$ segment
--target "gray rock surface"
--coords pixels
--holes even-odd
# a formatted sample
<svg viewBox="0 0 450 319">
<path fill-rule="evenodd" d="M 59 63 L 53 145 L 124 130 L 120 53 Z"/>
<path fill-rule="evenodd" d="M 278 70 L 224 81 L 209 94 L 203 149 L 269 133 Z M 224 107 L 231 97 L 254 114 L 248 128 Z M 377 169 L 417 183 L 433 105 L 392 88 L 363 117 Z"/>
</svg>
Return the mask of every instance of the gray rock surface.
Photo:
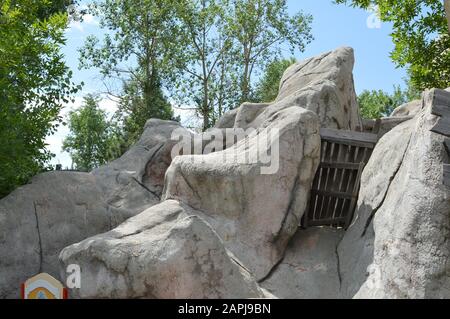
<svg viewBox="0 0 450 319">
<path fill-rule="evenodd" d="M 305 210 L 313 177 L 318 166 L 320 147 L 319 124 L 316 115 L 299 107 L 293 106 L 275 114 L 262 125 L 258 132 L 224 151 L 201 156 L 181 156 L 174 159 L 167 172 L 164 199 L 175 199 L 187 204 L 202 212 L 202 216 L 213 226 L 229 250 L 236 255 L 251 272 L 259 279 L 263 278 L 280 259 L 290 238 L 295 232 Z M 269 165 L 256 161 L 245 163 L 245 155 L 255 159 L 261 153 L 266 154 L 270 149 L 275 156 L 270 164 L 275 170 L 264 175 L 264 170 Z M 279 144 L 270 145 L 260 137 L 275 129 L 279 129 Z M 279 156 L 275 151 L 278 146 Z"/>
<path fill-rule="evenodd" d="M 340 280 L 336 248 L 343 236 L 343 230 L 339 230 L 328 228 L 311 228 L 304 230 L 299 230 L 291 240 L 286 250 L 285 256 L 282 261 L 277 267 L 260 285 L 278 298 L 312 299 L 310 298 L 321 299 L 340 298 L 340 290 L 339 292 Z"/>
<path fill-rule="evenodd" d="M 338 249 L 340 260 L 347 261 L 341 265 L 347 297 L 365 298 L 450 298 L 450 267 L 449 263 L 450 247 L 448 240 L 450 236 L 450 205 L 449 190 L 442 182 L 442 163 L 448 161 L 448 157 L 443 148 L 443 136 L 429 132 L 439 118 L 431 114 L 431 102 L 432 90 L 424 93 L 424 107 L 414 119 L 399 126 L 385 136 L 377 146 L 374 154 L 364 172 L 357 216 L 352 227 L 346 234 Z M 363 270 L 367 266 L 368 278 L 363 278 Z M 359 275 L 355 283 L 355 273 Z"/>
<path fill-rule="evenodd" d="M 172 131 L 181 127 L 178 123 L 151 119 L 147 122 L 144 133 L 138 142 L 122 157 L 107 165 L 95 170 L 91 173 L 61 172 L 51 172 L 38 175 L 29 184 L 19 188 L 8 196 L 0 201 L 0 298 L 19 298 L 20 284 L 30 277 L 43 271 L 57 277 L 59 272 L 58 256 L 62 248 L 92 236 L 112 229 L 130 217 L 142 212 L 144 209 L 159 203 L 164 181 L 165 172 L 171 161 L 171 151 L 175 142 L 170 139 Z"/>
<path fill-rule="evenodd" d="M 131 217 L 141 212 L 147 208 L 159 203 L 164 183 L 164 179 L 165 173 L 171 162 L 171 151 L 176 142 L 171 140 L 172 132 L 177 129 L 183 129 L 178 122 L 165 121 L 156 119 L 150 119 L 145 126 L 143 134 L 136 144 L 131 147 L 123 156 L 112 162 L 93 171 L 92 174 L 96 176 L 97 181 L 105 195 L 107 202 L 115 211 L 119 211 Z"/>
<path fill-rule="evenodd" d="M 319 116 L 321 127 L 349 130 L 354 130 L 358 127 L 362 127 L 354 86 L 353 76 L 352 72 L 354 64 L 354 53 L 352 48 L 347 47 L 343 47 L 292 65 L 284 74 L 281 81 L 279 94 L 276 100 L 261 116 L 265 117 L 288 105 L 297 105 L 314 112 Z M 255 125 L 257 125 L 257 119 Z"/>
<path fill-rule="evenodd" d="M 399 117 L 410 116 L 414 116 L 418 113 L 419 113 L 422 108 L 422 101 L 421 99 L 419 100 L 415 100 L 402 105 L 398 107 L 392 112 L 391 117 Z"/>
<path fill-rule="evenodd" d="M 374 251 L 374 239 L 375 233 L 371 222 L 372 214 L 375 214 L 383 203 L 390 186 L 402 163 L 407 148 L 409 144 L 410 138 L 415 122 L 413 119 L 408 122 L 402 123 L 380 139 L 361 177 L 361 187 L 353 222 L 347 231 L 337 251 L 340 258 L 340 268 L 342 283 L 341 293 L 344 298 L 350 298 L 354 296 L 362 285 L 367 279 L 369 267 L 372 263 Z"/>
<path fill-rule="evenodd" d="M 234 260 L 224 247 L 222 242 L 212 228 L 191 209 L 175 201 L 166 201 L 130 219 L 113 231 L 93 237 L 64 249 L 60 257 L 63 269 L 70 264 L 80 264 L 82 271 L 81 289 L 72 290 L 73 297 L 90 298 L 259 298 L 266 296 L 249 273 Z"/>
<path fill-rule="evenodd" d="M 217 123 L 216 122 L 215 128 L 233 128 L 234 126 L 236 117 L 238 112 L 238 108 L 226 112 L 222 117 L 221 117 Z"/>
<path fill-rule="evenodd" d="M 39 175 L 32 179 L 31 183 L 19 188 L 0 201 L 0 298 L 20 298 L 20 285 L 26 280 L 40 272 L 46 272 L 58 278 L 59 270 L 58 256 L 62 248 L 96 234 L 110 230 L 124 220 L 123 216 L 112 215 L 103 199 L 103 195 L 95 181 L 95 177 L 87 173 L 59 172 L 51 172 Z"/>
<path fill-rule="evenodd" d="M 237 109 L 237 113 L 234 126 L 236 128 L 241 128 L 245 130 L 249 128 L 253 127 L 252 122 L 271 104 L 267 103 L 244 103 Z"/>
</svg>

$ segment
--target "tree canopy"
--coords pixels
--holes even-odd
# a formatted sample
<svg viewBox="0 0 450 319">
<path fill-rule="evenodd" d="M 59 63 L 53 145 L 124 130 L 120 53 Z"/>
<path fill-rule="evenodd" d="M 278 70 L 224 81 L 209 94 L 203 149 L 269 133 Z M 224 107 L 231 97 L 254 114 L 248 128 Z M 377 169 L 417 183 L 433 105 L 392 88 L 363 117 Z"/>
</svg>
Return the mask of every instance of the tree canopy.
<svg viewBox="0 0 450 319">
<path fill-rule="evenodd" d="M 23 0 L 17 1 L 5 0 L 0 2 L 0 165 L 0 198 L 17 186 L 27 182 L 29 178 L 45 168 L 47 162 L 51 157 L 50 151 L 46 150 L 45 139 L 48 134 L 52 134 L 59 125 L 62 119 L 60 115 L 61 108 L 80 87 L 73 84 L 71 80 L 72 73 L 65 64 L 63 56 L 60 52 L 60 47 L 65 44 L 64 32 L 68 22 L 67 6 L 71 1 L 45 1 Z"/>
<path fill-rule="evenodd" d="M 450 86 L 450 20 L 446 14 L 443 0 L 400 0 L 396 1 L 376 0 L 337 0 L 334 2 L 347 4 L 365 9 L 375 6 L 382 21 L 392 22 L 393 26 L 392 38 L 395 47 L 391 54 L 392 59 L 399 66 L 408 68 L 412 83 L 417 88 L 422 90 L 434 87 L 445 88 Z M 448 0 L 445 1 L 449 7 Z"/>
<path fill-rule="evenodd" d="M 256 86 L 256 90 L 253 99 L 257 102 L 271 102 L 275 100 L 278 95 L 280 82 L 283 75 L 287 68 L 296 62 L 296 58 L 291 58 L 289 59 L 276 59 L 269 64 L 267 66 L 262 77 Z"/>
<path fill-rule="evenodd" d="M 175 0 L 106 0 L 92 2 L 87 11 L 100 18 L 100 26 L 108 30 L 103 37 L 89 36 L 80 51 L 80 67 L 88 69 L 94 67 L 99 69 L 104 81 L 106 93 L 117 98 L 119 102 L 119 116 L 124 122 L 124 127 L 127 145 L 133 144 L 141 134 L 146 120 L 153 117 L 168 120 L 172 119 L 173 113 L 171 106 L 163 94 L 162 83 L 173 74 L 170 70 L 170 62 L 173 55 L 173 50 L 182 48 L 174 44 L 174 37 L 177 33 L 173 17 Z M 121 87 L 110 87 L 111 80 L 122 83 Z"/>
<path fill-rule="evenodd" d="M 358 101 L 362 118 L 370 119 L 377 119 L 385 116 L 389 116 L 394 110 L 401 105 L 420 98 L 420 92 L 412 87 L 410 83 L 407 83 L 408 85 L 406 89 L 402 90 L 400 86 L 394 86 L 394 90 L 392 94 L 387 93 L 381 90 L 364 90 L 358 97 Z"/>
<path fill-rule="evenodd" d="M 105 163 L 114 158 L 114 148 L 117 146 L 113 128 L 107 118 L 107 113 L 99 108 L 99 98 L 93 95 L 87 95 L 84 99 L 84 104 L 79 108 L 69 113 L 68 122 L 70 133 L 65 139 L 63 143 L 63 150 L 69 152 L 75 165 L 76 169 L 83 171 L 89 171 Z"/>
</svg>

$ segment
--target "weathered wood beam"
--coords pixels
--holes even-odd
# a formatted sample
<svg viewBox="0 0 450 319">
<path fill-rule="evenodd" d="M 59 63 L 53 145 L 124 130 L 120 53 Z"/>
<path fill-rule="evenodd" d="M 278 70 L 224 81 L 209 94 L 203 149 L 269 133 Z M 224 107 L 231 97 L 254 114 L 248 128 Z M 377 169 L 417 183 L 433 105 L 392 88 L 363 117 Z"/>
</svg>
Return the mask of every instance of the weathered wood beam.
<svg viewBox="0 0 450 319">
<path fill-rule="evenodd" d="M 334 129 L 322 128 L 320 131 L 321 139 L 335 143 L 355 146 L 371 148 L 375 148 L 374 147 L 378 140 L 377 134 L 366 133 L 351 131 L 338 130 Z"/>
<path fill-rule="evenodd" d="M 444 145 L 445 147 L 448 155 L 450 156 L 450 140 L 448 137 L 446 140 L 445 138 Z"/>
<path fill-rule="evenodd" d="M 443 117 L 439 119 L 437 123 L 431 130 L 432 132 L 450 137 L 450 117 Z"/>
<path fill-rule="evenodd" d="M 352 194 L 341 192 L 334 191 L 320 190 L 311 190 L 311 194 L 314 195 L 319 195 L 323 196 L 340 198 L 347 199 L 351 199 L 355 196 Z"/>
<path fill-rule="evenodd" d="M 346 221 L 346 218 L 333 218 L 329 219 L 322 219 L 312 220 L 308 221 L 308 226 L 320 226 L 333 225 L 343 223 Z"/>
<path fill-rule="evenodd" d="M 319 165 L 319 167 L 324 168 L 334 168 L 341 169 L 358 170 L 360 167 L 360 163 L 356 163 L 340 162 L 321 162 Z"/>
<path fill-rule="evenodd" d="M 444 164 L 443 167 L 443 181 L 445 185 L 450 187 L 450 164 Z"/>
</svg>

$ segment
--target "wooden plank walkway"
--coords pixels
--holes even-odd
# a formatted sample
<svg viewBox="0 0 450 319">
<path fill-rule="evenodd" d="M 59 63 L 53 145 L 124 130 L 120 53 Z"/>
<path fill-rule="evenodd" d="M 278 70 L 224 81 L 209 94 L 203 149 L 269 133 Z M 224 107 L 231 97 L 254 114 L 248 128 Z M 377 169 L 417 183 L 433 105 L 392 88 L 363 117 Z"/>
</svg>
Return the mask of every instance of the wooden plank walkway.
<svg viewBox="0 0 450 319">
<path fill-rule="evenodd" d="M 302 227 L 323 226 L 342 227 L 346 228 L 350 225 L 356 205 L 360 182 L 361 175 L 365 165 L 368 161 L 377 142 L 378 138 L 376 134 L 327 129 L 321 129 L 321 161 L 317 172 L 313 182 L 310 199 L 307 211 L 302 221 Z"/>
</svg>

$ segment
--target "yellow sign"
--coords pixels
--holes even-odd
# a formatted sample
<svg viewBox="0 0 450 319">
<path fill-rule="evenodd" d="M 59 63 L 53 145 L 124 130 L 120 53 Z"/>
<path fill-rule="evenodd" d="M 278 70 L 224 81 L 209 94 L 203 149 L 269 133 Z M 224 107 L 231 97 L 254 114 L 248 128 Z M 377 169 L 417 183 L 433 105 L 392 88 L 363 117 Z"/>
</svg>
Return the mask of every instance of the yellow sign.
<svg viewBox="0 0 450 319">
<path fill-rule="evenodd" d="M 27 280 L 22 286 L 22 299 L 67 299 L 67 291 L 64 287 L 58 280 L 46 273 L 41 273 Z"/>
</svg>

